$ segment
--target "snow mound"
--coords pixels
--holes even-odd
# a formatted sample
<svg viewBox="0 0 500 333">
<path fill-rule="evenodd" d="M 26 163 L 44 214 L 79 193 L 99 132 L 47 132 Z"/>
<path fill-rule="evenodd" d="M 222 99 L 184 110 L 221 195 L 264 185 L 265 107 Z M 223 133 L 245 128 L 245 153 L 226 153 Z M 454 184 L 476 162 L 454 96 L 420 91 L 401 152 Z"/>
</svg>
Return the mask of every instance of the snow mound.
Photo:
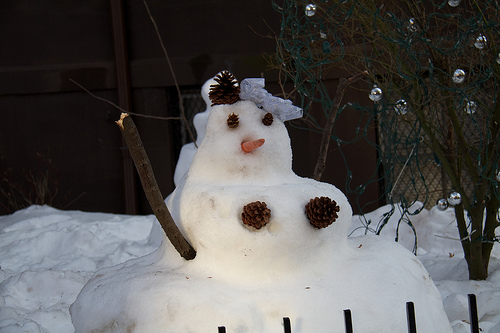
<svg viewBox="0 0 500 333">
<path fill-rule="evenodd" d="M 32 206 L 8 216 L 0 216 L 0 332 L 72 332 L 74 329 L 70 319 L 69 308 L 86 282 L 98 269 L 116 264 L 152 252 L 158 248 L 159 243 L 154 244 L 149 241 L 149 235 L 154 218 L 150 216 L 144 217 L 70 211 L 62 211 L 46 206 Z"/>
<path fill-rule="evenodd" d="M 74 228 L 63 229 L 58 237 L 72 239 L 75 235 L 92 229 L 101 219 L 103 235 L 111 234 L 112 230 L 121 229 L 110 248 L 116 249 L 114 259 L 108 257 L 114 252 L 96 242 L 98 249 L 92 249 L 85 245 L 86 251 L 82 248 L 79 254 L 74 256 L 74 261 L 91 262 L 100 269 L 104 262 L 114 265 L 123 264 L 119 258 L 143 257 L 158 248 L 159 243 L 149 245 L 147 237 L 138 241 L 137 233 L 131 231 L 139 220 L 144 222 L 139 235 L 147 234 L 154 220 L 153 216 L 141 217 L 72 211 L 61 211 L 45 206 L 33 206 L 10 215 L 0 217 L 0 309 L 0 331 L 10 333 L 39 332 L 62 333 L 71 333 L 75 331 L 69 314 L 69 305 L 73 303 L 83 286 L 94 272 L 77 268 L 63 270 L 50 267 L 40 267 L 37 257 L 44 256 L 41 252 L 35 257 L 31 257 L 31 246 L 29 242 L 17 243 L 13 240 L 21 236 L 16 231 L 16 223 L 34 223 L 34 217 L 38 222 L 33 226 L 32 237 L 36 239 L 36 233 L 47 232 L 55 214 L 78 225 Z M 451 258 L 450 253 L 455 251 L 444 248 L 443 252 L 428 253 L 418 256 L 431 275 L 442 297 L 445 310 L 452 324 L 454 333 L 470 333 L 470 328 L 466 294 L 475 292 L 480 310 L 479 316 L 481 332 L 490 333 L 500 332 L 500 261 L 497 254 L 492 257 L 490 265 L 490 276 L 487 281 L 468 281 L 465 261 L 458 252 Z M 426 213 L 424 224 L 431 228 L 441 228 L 443 220 L 437 215 Z M 63 266 L 67 259 L 58 257 L 52 258 L 54 266 Z M 135 243 L 142 253 L 127 253 L 127 249 Z M 9 259 L 15 262 L 17 267 L 15 272 L 6 264 Z M 360 314 L 353 312 L 353 322 L 356 324 Z M 295 326 L 301 324 L 294 320 L 291 332 L 295 332 Z M 357 223 L 359 216 L 353 216 L 353 224 Z M 431 235 L 428 242 L 436 242 L 435 237 Z M 354 238 L 359 242 L 364 236 Z M 391 235 L 387 237 L 392 241 L 395 238 Z M 496 244 L 494 254 L 499 252 Z M 352 243 L 356 247 L 363 243 Z M 387 233 L 392 225 L 388 224 Z M 277 331 L 284 331 L 281 326 Z M 232 328 L 228 331 L 238 331 Z"/>
<path fill-rule="evenodd" d="M 444 311 L 440 295 L 429 274 L 415 256 L 399 244 L 379 237 L 347 238 L 353 212 L 345 196 L 334 185 L 296 176 L 291 169 L 292 155 L 288 133 L 282 121 L 273 117 L 250 101 L 239 101 L 230 105 L 214 105 L 210 112 L 205 135 L 186 174 L 168 200 L 168 206 L 179 228 L 198 253 L 192 261 L 182 261 L 167 240 L 155 253 L 98 271 L 83 288 L 70 310 L 76 332 L 151 332 L 160 330 L 164 332 L 211 332 L 221 325 L 238 332 L 280 332 L 283 317 L 290 317 L 294 332 L 344 332 L 344 326 L 331 323 L 343 323 L 343 309 L 350 309 L 356 314 L 355 329 L 361 332 L 406 331 L 406 302 L 414 301 L 419 332 L 451 332 L 450 323 Z M 314 227 L 305 212 L 306 204 L 316 197 L 328 197 L 340 208 L 331 225 L 320 229 Z M 247 227 L 242 220 L 242 208 L 255 201 L 265 202 L 271 214 L 268 223 L 258 230 Z M 246 142 L 259 143 L 248 150 Z"/>
</svg>

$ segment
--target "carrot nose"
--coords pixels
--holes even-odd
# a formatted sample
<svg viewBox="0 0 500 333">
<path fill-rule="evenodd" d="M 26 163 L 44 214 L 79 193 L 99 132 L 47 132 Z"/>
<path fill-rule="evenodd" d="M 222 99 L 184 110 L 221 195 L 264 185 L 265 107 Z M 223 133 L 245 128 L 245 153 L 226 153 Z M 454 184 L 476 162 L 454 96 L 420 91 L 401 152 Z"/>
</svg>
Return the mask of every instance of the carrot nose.
<svg viewBox="0 0 500 333">
<path fill-rule="evenodd" d="M 246 153 L 250 153 L 251 152 L 257 148 L 261 146 L 265 143 L 265 139 L 261 138 L 263 139 L 260 139 L 252 141 L 242 142 L 241 145 L 242 150 Z"/>
</svg>

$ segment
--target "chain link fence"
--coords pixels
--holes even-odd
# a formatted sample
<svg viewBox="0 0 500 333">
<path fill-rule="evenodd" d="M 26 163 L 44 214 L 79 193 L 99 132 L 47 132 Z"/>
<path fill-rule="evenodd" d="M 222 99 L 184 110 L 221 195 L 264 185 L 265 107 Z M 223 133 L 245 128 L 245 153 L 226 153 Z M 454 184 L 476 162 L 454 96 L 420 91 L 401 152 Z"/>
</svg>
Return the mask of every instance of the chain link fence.
<svg viewBox="0 0 500 333">
<path fill-rule="evenodd" d="M 380 153 L 385 174 L 386 202 L 400 202 L 408 206 L 415 202 L 419 201 L 424 203 L 425 208 L 429 209 L 433 207 L 439 199 L 446 198 L 454 191 L 450 182 L 444 171 L 438 158 L 429 144 L 429 140 L 423 132 L 418 129 L 418 122 L 415 114 L 407 110 L 402 112 L 396 107 L 387 107 L 384 111 L 379 113 L 379 125 L 378 138 L 380 145 Z M 460 118 L 468 137 L 468 142 L 481 140 L 472 138 L 478 134 L 477 127 L 486 125 L 480 125 L 481 121 L 464 111 Z M 463 186 L 468 195 L 473 195 L 474 188 L 472 180 L 466 173 L 462 172 Z M 441 118 L 442 114 L 436 111 L 436 117 Z"/>
</svg>

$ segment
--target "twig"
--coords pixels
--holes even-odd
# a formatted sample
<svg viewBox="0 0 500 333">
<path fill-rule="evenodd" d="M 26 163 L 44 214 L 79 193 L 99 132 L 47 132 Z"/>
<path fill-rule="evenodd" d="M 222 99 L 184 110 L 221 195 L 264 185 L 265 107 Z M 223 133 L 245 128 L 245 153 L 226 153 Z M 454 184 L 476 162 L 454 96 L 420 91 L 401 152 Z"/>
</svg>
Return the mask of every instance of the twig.
<svg viewBox="0 0 500 333">
<path fill-rule="evenodd" d="M 334 98 L 332 106 L 323 132 L 319 156 L 314 170 L 313 177 L 314 179 L 319 181 L 324 171 L 326 165 L 326 161 L 330 140 L 334 125 L 340 106 L 342 100 L 346 89 L 350 85 L 368 75 L 368 71 L 364 71 L 347 79 L 343 78 L 340 79 Z"/>
<path fill-rule="evenodd" d="M 449 237 L 448 236 L 434 235 L 436 237 L 440 238 L 453 240 L 462 242 L 467 239 L 469 239 L 469 243 L 471 240 L 471 235 L 475 233 L 476 231 L 477 230 L 473 230 L 472 232 L 465 237 L 461 239 L 457 238 Z"/>
<path fill-rule="evenodd" d="M 179 106 L 181 114 L 181 117 L 184 122 L 186 128 L 190 137 L 196 148 L 198 148 L 193 134 L 188 124 L 185 114 L 183 103 L 182 96 L 179 85 L 177 81 L 175 73 L 165 46 L 161 37 L 157 24 L 152 15 L 146 0 L 143 0 L 146 9 L 149 17 L 153 25 L 159 41 L 160 45 L 162 49 L 167 62 L 177 91 L 179 102 Z"/>
<path fill-rule="evenodd" d="M 86 92 L 91 96 L 97 99 L 105 102 L 111 105 L 122 112 L 141 117 L 162 120 L 179 120 L 182 118 L 178 117 L 166 117 L 147 115 L 136 113 L 130 112 L 126 110 L 125 110 L 116 104 L 112 102 L 107 99 L 100 97 L 94 94 L 77 82 L 70 78 L 69 80 L 76 85 Z"/>
<path fill-rule="evenodd" d="M 406 161 L 397 178 L 389 194 L 389 197 L 392 197 L 393 192 L 396 187 L 397 183 L 398 183 L 401 176 L 412 156 L 418 144 L 418 143 L 415 143 Z M 420 143 L 424 140 L 423 136 L 422 136 L 420 141 L 419 143 Z"/>
<path fill-rule="evenodd" d="M 124 137 L 139 175 L 142 185 L 149 203 L 155 215 L 163 229 L 166 235 L 175 248 L 184 259 L 189 260 L 193 259 L 196 255 L 196 251 L 187 241 L 181 233 L 174 221 L 164 201 L 155 178 L 149 159 L 147 155 L 136 127 L 128 113 L 122 113 L 120 119 L 116 122 L 120 128 Z"/>
</svg>

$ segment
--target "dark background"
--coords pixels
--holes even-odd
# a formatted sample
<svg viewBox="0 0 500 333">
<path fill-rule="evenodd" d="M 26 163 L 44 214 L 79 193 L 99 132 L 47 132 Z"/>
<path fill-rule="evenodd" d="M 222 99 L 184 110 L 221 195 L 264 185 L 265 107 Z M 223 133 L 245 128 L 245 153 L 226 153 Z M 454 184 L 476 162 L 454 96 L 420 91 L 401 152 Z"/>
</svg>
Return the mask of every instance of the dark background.
<svg viewBox="0 0 500 333">
<path fill-rule="evenodd" d="M 121 113 L 115 107 L 92 96 L 69 80 L 74 80 L 98 96 L 123 106 L 131 112 L 167 117 L 179 115 L 178 100 L 174 82 L 153 25 L 142 0 L 89 0 L 85 1 L 27 0 L 5 0 L 0 3 L 0 160 L 1 183 L 0 214 L 13 213 L 9 201 L 35 200 L 38 192 L 46 196 L 43 202 L 64 209 L 120 213 L 147 214 L 151 212 L 135 173 L 126 171 L 130 166 L 120 132 L 115 123 Z M 180 1 L 146 0 L 149 6 L 169 55 L 190 120 L 196 112 L 206 110 L 198 92 L 205 81 L 226 68 L 240 79 L 265 76 L 267 91 L 278 94 L 277 73 L 271 70 L 262 54 L 274 54 L 276 40 L 267 37 L 280 28 L 280 14 L 273 9 L 270 0 L 201 0 Z M 174 189 L 173 174 L 181 145 L 192 140 L 183 133 L 181 122 L 134 117 L 163 195 L 167 195 Z M 294 156 L 294 170 L 298 175 L 311 177 L 318 153 L 321 135 L 308 130 L 299 130 L 289 126 Z M 374 148 L 361 143 L 345 151 L 349 167 L 355 176 L 351 188 L 366 181 L 375 168 L 376 156 Z M 332 146 L 323 180 L 345 190 L 346 163 Z M 336 123 L 342 134 L 348 136 L 358 122 L 357 115 L 344 114 Z M 367 94 L 358 92 L 360 84 L 347 91 L 344 101 L 365 102 Z M 378 186 L 374 183 L 360 200 L 375 203 L 370 207 L 377 208 Z M 333 73 L 328 82 L 333 94 L 340 74 Z"/>
</svg>

